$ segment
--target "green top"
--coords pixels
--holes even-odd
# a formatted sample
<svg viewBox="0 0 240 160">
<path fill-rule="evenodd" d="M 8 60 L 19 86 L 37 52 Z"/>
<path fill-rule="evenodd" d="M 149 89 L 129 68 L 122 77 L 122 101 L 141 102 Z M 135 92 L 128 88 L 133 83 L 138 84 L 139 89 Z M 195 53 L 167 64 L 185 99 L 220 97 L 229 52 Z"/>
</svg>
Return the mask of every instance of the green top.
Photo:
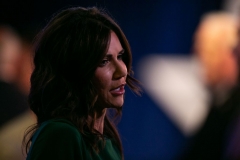
<svg viewBox="0 0 240 160">
<path fill-rule="evenodd" d="M 120 160 L 121 158 L 120 152 L 110 139 L 105 138 L 106 142 L 104 148 L 99 153 L 91 152 L 88 146 L 85 142 L 82 135 L 72 123 L 66 120 L 62 119 L 53 119 L 55 120 L 50 120 L 46 122 L 38 129 L 33 138 L 33 143 L 28 154 L 27 159 L 32 160 L 92 160 L 90 159 L 97 160 Z"/>
</svg>

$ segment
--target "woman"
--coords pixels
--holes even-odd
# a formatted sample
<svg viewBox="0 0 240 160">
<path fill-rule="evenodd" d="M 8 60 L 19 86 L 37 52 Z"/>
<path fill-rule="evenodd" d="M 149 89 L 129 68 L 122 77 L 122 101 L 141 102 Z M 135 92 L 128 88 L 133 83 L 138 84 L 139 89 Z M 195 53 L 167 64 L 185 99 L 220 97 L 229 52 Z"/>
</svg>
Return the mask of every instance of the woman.
<svg viewBox="0 0 240 160">
<path fill-rule="evenodd" d="M 120 138 L 117 131 L 108 114 L 108 110 L 112 108 L 116 110 L 117 115 L 120 115 L 124 99 L 125 85 L 128 85 L 135 93 L 139 94 L 140 90 L 138 86 L 138 81 L 132 77 L 131 62 L 131 53 L 129 44 L 125 36 L 119 26 L 104 12 L 96 8 L 85 8 L 77 7 L 67 9 L 62 11 L 53 17 L 37 38 L 34 62 L 35 68 L 31 77 L 31 89 L 29 97 L 30 108 L 37 115 L 37 124 L 27 131 L 24 138 L 30 137 L 26 144 L 26 150 L 28 153 L 27 159 L 69 159 L 67 160 L 76 159 L 123 159 L 123 153 Z"/>
</svg>

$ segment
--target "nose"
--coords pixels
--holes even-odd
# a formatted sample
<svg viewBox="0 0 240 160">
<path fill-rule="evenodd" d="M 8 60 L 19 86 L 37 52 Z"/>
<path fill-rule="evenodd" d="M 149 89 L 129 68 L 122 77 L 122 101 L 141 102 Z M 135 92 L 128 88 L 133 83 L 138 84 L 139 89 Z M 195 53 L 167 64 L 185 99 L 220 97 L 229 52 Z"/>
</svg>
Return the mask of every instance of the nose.
<svg viewBox="0 0 240 160">
<path fill-rule="evenodd" d="M 113 79 L 119 79 L 123 77 L 126 77 L 127 75 L 127 68 L 124 62 L 123 61 L 119 61 L 115 63 L 115 69 L 113 75 Z"/>
</svg>

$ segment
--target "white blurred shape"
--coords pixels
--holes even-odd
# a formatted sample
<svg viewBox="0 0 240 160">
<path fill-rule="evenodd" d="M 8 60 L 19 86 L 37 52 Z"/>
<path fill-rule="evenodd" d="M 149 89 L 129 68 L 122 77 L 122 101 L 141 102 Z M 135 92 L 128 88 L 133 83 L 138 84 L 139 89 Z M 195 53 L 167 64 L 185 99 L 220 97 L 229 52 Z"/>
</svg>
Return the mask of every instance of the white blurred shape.
<svg viewBox="0 0 240 160">
<path fill-rule="evenodd" d="M 179 128 L 184 134 L 189 136 L 194 134 L 201 126 L 205 119 L 208 113 L 209 107 L 208 108 L 210 99 L 209 94 L 204 85 L 202 81 L 202 71 L 200 65 L 195 58 L 193 58 L 182 56 L 169 56 L 151 55 L 141 61 L 139 67 L 139 71 L 140 79 L 143 83 L 146 91 L 158 105 L 170 118 Z"/>
</svg>

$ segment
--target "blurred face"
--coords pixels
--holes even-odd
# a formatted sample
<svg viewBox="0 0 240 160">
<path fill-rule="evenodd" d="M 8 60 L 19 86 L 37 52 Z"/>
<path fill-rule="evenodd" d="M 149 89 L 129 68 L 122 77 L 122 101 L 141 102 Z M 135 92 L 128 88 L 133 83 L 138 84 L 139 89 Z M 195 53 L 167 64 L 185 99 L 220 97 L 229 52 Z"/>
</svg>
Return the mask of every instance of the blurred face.
<svg viewBox="0 0 240 160">
<path fill-rule="evenodd" d="M 11 83 L 15 82 L 17 77 L 18 71 L 18 67 L 17 65 L 21 58 L 21 52 L 22 48 L 20 39 L 19 38 L 11 29 L 5 27 L 1 27 L 0 25 L 0 78 L 6 82 Z"/>
<path fill-rule="evenodd" d="M 233 49 L 236 44 L 237 40 L 237 28 L 231 23 L 226 23 L 225 21 L 221 21 L 221 25 L 220 22 L 202 24 L 197 31 L 196 34 L 194 47 L 200 61 L 204 68 L 205 74 L 205 80 L 208 85 L 213 86 L 225 85 L 226 86 L 231 86 L 235 84 L 237 79 L 237 65 L 236 58 L 233 53 Z"/>
<path fill-rule="evenodd" d="M 114 32 L 111 32 L 111 38 L 109 48 L 105 56 L 95 71 L 94 77 L 93 79 L 93 83 L 97 90 L 98 95 L 98 99 L 96 103 L 97 106 L 102 108 L 117 108 L 122 106 L 124 102 L 124 96 L 125 90 L 124 88 L 126 83 L 127 69 L 126 65 L 125 64 L 122 59 L 124 52 L 124 51 L 119 40 L 117 36 Z"/>
</svg>

